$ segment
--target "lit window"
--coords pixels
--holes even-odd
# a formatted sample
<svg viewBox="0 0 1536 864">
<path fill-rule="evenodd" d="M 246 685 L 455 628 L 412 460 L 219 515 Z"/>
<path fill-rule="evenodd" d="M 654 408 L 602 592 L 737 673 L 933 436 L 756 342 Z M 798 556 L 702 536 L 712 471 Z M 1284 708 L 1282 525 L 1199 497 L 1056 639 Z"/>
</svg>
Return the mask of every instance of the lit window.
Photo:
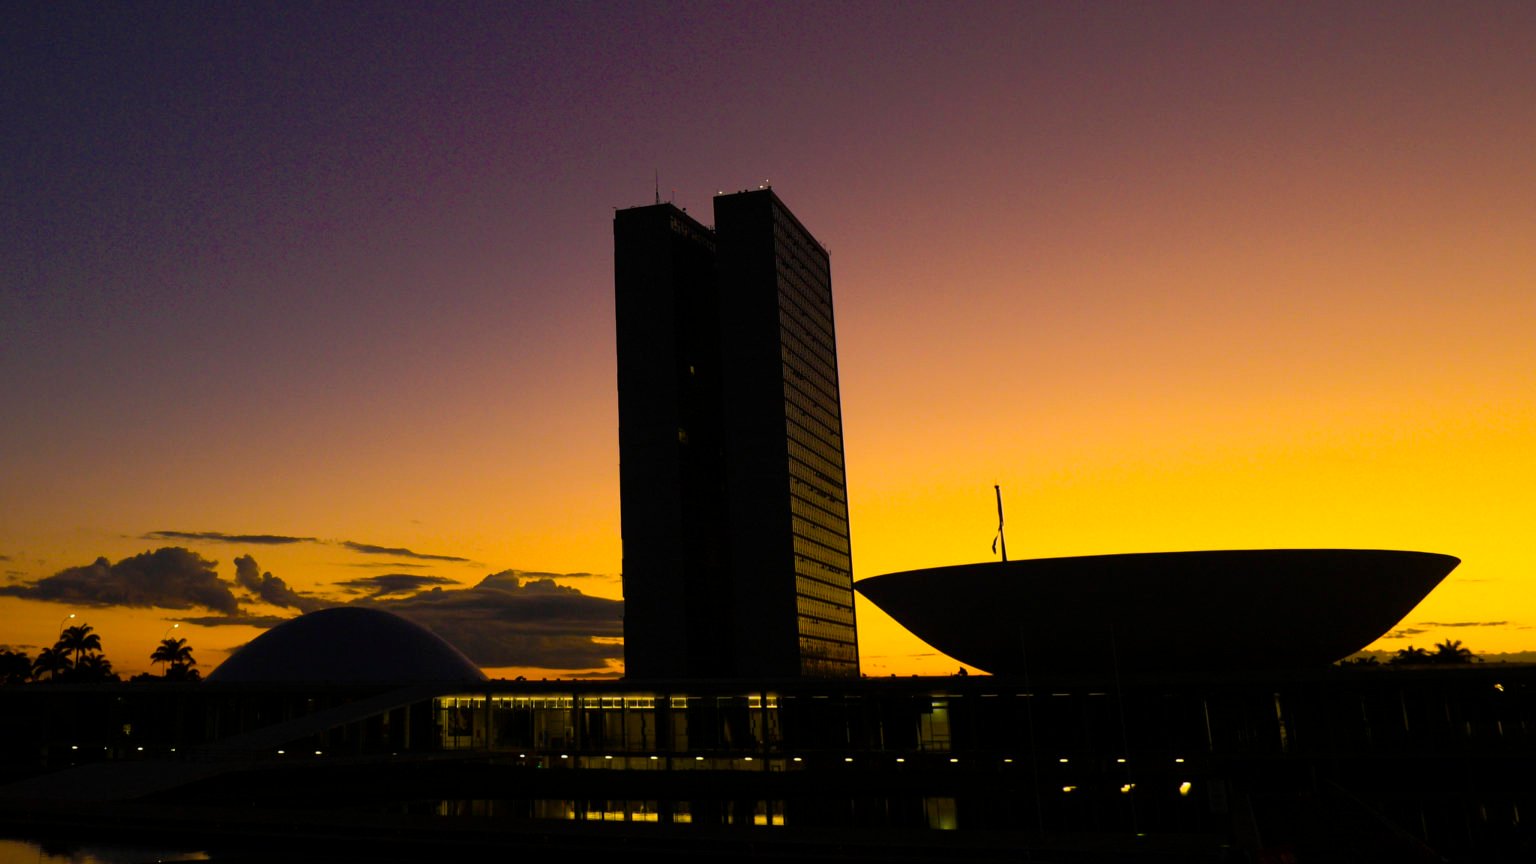
<svg viewBox="0 0 1536 864">
<path fill-rule="evenodd" d="M 1179 785 L 1178 789 L 1180 796 L 1187 796 L 1192 788 L 1192 783 L 1189 781 L 1184 781 Z"/>
</svg>

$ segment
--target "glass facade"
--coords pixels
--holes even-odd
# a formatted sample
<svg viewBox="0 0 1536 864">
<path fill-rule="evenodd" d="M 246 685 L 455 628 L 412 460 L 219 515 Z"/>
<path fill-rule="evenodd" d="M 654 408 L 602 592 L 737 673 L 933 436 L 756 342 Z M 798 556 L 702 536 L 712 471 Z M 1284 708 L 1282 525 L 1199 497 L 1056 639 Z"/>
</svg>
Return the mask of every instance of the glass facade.
<svg viewBox="0 0 1536 864">
<path fill-rule="evenodd" d="M 858 673 L 858 664 L 839 389 L 828 254 L 775 200 L 772 215 L 784 401 L 784 410 L 796 600 L 796 626 L 802 674 L 818 676 L 850 676 Z"/>
<path fill-rule="evenodd" d="M 828 253 L 768 189 L 716 197 L 716 226 L 708 229 L 667 203 L 619 211 L 615 217 L 616 313 L 619 378 L 621 503 L 624 549 L 626 674 L 635 678 L 856 677 L 859 673 L 836 343 Z"/>
</svg>

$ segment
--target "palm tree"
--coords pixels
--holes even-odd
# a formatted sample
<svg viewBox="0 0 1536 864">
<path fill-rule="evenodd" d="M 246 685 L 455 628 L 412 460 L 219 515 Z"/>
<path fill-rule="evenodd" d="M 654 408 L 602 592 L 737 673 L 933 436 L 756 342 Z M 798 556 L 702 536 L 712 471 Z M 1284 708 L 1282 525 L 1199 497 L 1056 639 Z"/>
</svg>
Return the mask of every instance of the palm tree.
<svg viewBox="0 0 1536 864">
<path fill-rule="evenodd" d="M 32 670 L 35 679 L 40 680 L 46 675 L 49 680 L 57 681 L 65 673 L 70 670 L 71 666 L 67 653 L 59 646 L 42 649 L 32 665 Z"/>
<path fill-rule="evenodd" d="M 93 632 L 93 628 L 87 624 L 76 625 L 63 630 L 55 647 L 61 647 L 72 659 L 72 666 L 78 668 L 84 655 L 101 651 L 101 645 L 100 636 Z"/>
<path fill-rule="evenodd" d="M 91 653 L 76 661 L 74 673 L 81 681 L 93 682 L 118 680 L 118 675 L 113 671 L 111 662 L 104 655 L 97 653 Z"/>
<path fill-rule="evenodd" d="M 1416 665 L 1430 662 L 1430 655 L 1423 649 L 1411 646 L 1399 651 L 1389 662 L 1394 665 Z"/>
<path fill-rule="evenodd" d="M 1429 658 L 1430 662 L 1445 664 L 1468 664 L 1473 662 L 1474 657 L 1472 652 L 1462 644 L 1461 640 L 1454 640 L 1449 639 L 1435 646 L 1436 650 Z"/>
<path fill-rule="evenodd" d="M 32 677 L 32 659 L 23 652 L 5 650 L 0 652 L 0 684 L 19 684 L 24 683 Z"/>
<path fill-rule="evenodd" d="M 169 638 L 162 640 L 151 656 L 152 662 L 168 664 L 165 673 L 166 678 L 181 678 L 186 676 L 187 670 L 197 662 L 192 656 L 192 650 L 185 639 L 173 639 Z"/>
</svg>

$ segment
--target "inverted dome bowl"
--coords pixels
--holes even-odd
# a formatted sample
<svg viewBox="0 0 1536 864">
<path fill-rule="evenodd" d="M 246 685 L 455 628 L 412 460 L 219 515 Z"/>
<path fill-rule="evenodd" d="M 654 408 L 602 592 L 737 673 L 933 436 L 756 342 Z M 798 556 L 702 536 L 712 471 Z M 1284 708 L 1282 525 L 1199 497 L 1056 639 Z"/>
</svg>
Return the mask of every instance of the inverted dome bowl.
<svg viewBox="0 0 1536 864">
<path fill-rule="evenodd" d="M 1041 678 L 1097 676 L 1113 673 L 1163 673 L 1229 671 L 1327 665 L 1365 647 L 1406 616 L 1461 561 L 1443 554 L 1384 550 L 1278 549 L 1129 554 L 991 562 L 892 573 L 858 581 L 856 589 L 921 639 L 951 657 L 994 674 L 1025 674 Z"/>
</svg>

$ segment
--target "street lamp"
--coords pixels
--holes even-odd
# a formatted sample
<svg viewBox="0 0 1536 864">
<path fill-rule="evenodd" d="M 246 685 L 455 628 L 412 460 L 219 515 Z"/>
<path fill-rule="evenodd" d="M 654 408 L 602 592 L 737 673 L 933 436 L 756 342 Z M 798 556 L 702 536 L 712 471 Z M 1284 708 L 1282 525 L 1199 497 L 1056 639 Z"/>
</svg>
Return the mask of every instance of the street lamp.
<svg viewBox="0 0 1536 864">
<path fill-rule="evenodd" d="M 169 637 L 170 633 L 174 630 L 180 628 L 180 623 L 175 623 L 170 626 L 165 632 L 162 636 L 162 642 L 166 641 Z"/>
<path fill-rule="evenodd" d="M 58 629 L 58 639 L 62 640 L 62 632 L 67 622 L 72 619 L 76 618 L 76 613 L 70 613 L 61 620 Z"/>
</svg>

